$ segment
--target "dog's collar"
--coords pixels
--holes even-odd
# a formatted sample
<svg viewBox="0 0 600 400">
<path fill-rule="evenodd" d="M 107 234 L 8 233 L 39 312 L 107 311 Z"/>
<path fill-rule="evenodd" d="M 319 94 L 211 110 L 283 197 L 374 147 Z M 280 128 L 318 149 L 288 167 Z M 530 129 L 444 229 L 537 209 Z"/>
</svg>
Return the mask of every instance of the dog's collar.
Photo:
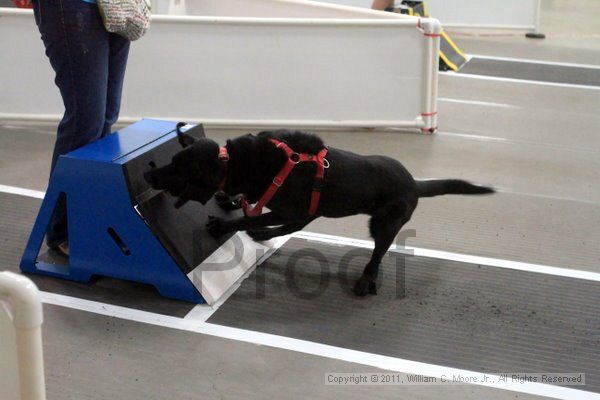
<svg viewBox="0 0 600 400">
<path fill-rule="evenodd" d="M 227 180 L 228 164 L 229 159 L 229 155 L 228 151 L 226 147 L 220 147 L 219 152 L 218 159 L 221 166 L 221 170 L 225 173 L 220 183 L 218 188 L 219 192 L 225 192 L 225 188 Z"/>
</svg>

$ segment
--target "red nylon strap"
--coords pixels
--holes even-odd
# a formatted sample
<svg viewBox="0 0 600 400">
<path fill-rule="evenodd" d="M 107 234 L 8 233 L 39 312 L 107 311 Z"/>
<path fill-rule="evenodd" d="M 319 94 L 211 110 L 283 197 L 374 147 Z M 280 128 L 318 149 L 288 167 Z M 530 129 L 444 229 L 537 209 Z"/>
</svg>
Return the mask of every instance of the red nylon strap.
<svg viewBox="0 0 600 400">
<path fill-rule="evenodd" d="M 315 182 L 311 196 L 311 200 L 310 207 L 308 213 L 311 216 L 315 214 L 317 210 L 320 201 L 321 191 L 323 183 L 325 169 L 325 165 L 329 166 L 325 158 L 327 153 L 327 149 L 325 148 L 318 153 L 316 157 L 316 165 L 317 169 L 315 177 Z"/>
<path fill-rule="evenodd" d="M 229 156 L 228 151 L 226 147 L 220 147 L 219 152 L 218 158 L 220 163 L 225 167 L 223 168 L 225 172 L 224 176 L 220 183 L 218 188 L 220 192 L 224 192 L 225 184 L 226 186 L 227 174 L 227 169 L 229 158 Z"/>
<path fill-rule="evenodd" d="M 264 207 L 268 204 L 279 188 L 284 183 L 288 176 L 296 165 L 301 162 L 316 162 L 317 166 L 317 171 L 314 179 L 320 181 L 313 189 L 309 211 L 309 215 L 315 215 L 320 198 L 320 193 L 326 162 L 325 157 L 327 149 L 321 150 L 316 156 L 304 153 L 300 154 L 296 153 L 288 146 L 284 143 L 271 138 L 270 141 L 285 152 L 288 158 L 286 162 L 280 171 L 275 177 L 267 190 L 252 209 L 244 198 L 242 205 L 246 216 L 253 217 L 261 214 Z"/>
</svg>

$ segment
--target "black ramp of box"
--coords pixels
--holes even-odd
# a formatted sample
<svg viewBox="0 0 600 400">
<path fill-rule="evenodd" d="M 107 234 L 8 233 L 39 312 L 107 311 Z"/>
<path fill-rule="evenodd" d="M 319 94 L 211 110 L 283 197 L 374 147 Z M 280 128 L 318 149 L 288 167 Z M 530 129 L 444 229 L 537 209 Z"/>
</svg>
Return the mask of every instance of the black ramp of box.
<svg viewBox="0 0 600 400">
<path fill-rule="evenodd" d="M 150 228 L 180 267 L 185 274 L 189 273 L 228 239 L 233 235 L 224 235 L 217 240 L 207 233 L 206 225 L 209 215 L 226 218 L 231 218 L 237 215 L 241 215 L 241 211 L 225 213 L 212 199 L 205 206 L 192 200 L 177 210 L 174 206 L 176 199 L 165 192 L 153 190 L 143 178 L 143 173 L 151 169 L 151 164 L 161 167 L 171 162 L 172 156 L 183 150 L 177 138 L 173 138 L 141 154 L 127 162 L 123 166 L 132 202 L 137 205 L 138 211 Z M 201 124 L 185 132 L 189 135 L 198 138 L 205 136 Z"/>
<path fill-rule="evenodd" d="M 207 322 L 322 343 L 351 349 L 480 372 L 556 372 L 585 373 L 587 386 L 576 388 L 600 392 L 600 282 L 591 281 L 422 257 L 392 257 L 389 252 L 382 264 L 383 279 L 377 296 L 357 298 L 350 294 L 350 285 L 360 274 L 371 251 L 347 246 L 333 246 L 293 238 L 252 274 L 229 300 Z M 399 298 L 402 288 L 401 282 L 396 281 L 396 269 L 404 270 L 406 298 Z"/>
<path fill-rule="evenodd" d="M 152 286 L 109 278 L 103 278 L 95 280 L 91 283 L 81 283 L 38 275 L 26 275 L 36 283 L 40 290 L 89 300 L 172 316 L 183 317 L 193 308 L 194 304 L 168 299 L 161 296 Z M 0 193 L 0 269 L 20 273 L 19 263 L 39 209 L 41 204 L 40 199 L 4 193 Z M 44 254 L 47 249 L 43 248 L 40 253 Z"/>
</svg>

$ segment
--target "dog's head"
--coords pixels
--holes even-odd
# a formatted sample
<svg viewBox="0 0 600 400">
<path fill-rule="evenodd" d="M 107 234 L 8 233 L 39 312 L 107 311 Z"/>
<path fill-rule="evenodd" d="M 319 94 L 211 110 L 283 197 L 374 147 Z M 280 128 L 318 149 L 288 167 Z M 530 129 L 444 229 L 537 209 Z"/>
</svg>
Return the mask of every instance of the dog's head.
<svg viewBox="0 0 600 400">
<path fill-rule="evenodd" d="M 203 205 L 207 203 L 218 190 L 222 175 L 219 159 L 219 145 L 212 140 L 205 138 L 195 139 L 188 135 L 180 135 L 179 139 L 184 149 L 172 157 L 171 163 L 165 166 L 154 168 L 144 174 L 144 178 L 155 190 L 165 190 L 178 199 L 174 206 L 178 208 L 190 200 L 198 201 Z"/>
</svg>

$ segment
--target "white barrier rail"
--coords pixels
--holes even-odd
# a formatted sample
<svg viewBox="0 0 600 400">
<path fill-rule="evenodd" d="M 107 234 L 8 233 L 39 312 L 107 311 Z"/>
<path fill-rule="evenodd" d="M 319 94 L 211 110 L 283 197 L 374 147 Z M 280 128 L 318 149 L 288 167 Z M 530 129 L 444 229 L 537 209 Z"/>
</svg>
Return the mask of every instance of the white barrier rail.
<svg viewBox="0 0 600 400">
<path fill-rule="evenodd" d="M 430 14 L 441 20 L 445 27 L 452 28 L 501 29 L 511 29 L 533 31 L 538 31 L 541 0 L 497 0 L 491 1 L 469 0 L 428 0 L 427 4 Z"/>
<path fill-rule="evenodd" d="M 38 290 L 34 283 L 26 277 L 9 272 L 0 272 L 0 355 L 0 397 L 4 400 L 45 400 L 45 387 L 41 331 L 41 327 L 43 320 L 42 307 Z"/>
<path fill-rule="evenodd" d="M 490 1 L 472 0 L 425 0 L 430 15 L 440 20 L 444 27 L 448 28 L 503 29 L 511 29 L 533 31 L 539 31 L 539 17 L 541 0 L 494 0 Z M 324 2 L 355 7 L 370 8 L 373 0 L 319 0 Z M 397 0 L 397 4 L 402 1 Z"/>
<path fill-rule="evenodd" d="M 323 18 L 346 19 L 350 18 L 359 19 L 371 18 L 378 19 L 395 19 L 395 16 L 385 15 L 372 10 L 358 10 L 354 7 L 350 7 L 343 4 L 330 4 L 318 1 L 296 0 L 180 0 L 151 0 L 153 14 L 188 15 L 223 17 L 261 18 L 284 18 L 288 17 L 299 18 Z"/>
<path fill-rule="evenodd" d="M 187 3 L 187 15 L 155 15 L 148 35 L 132 45 L 125 82 L 121 122 L 137 120 L 143 117 L 173 119 L 223 126 L 298 127 L 355 127 L 366 128 L 387 127 L 414 128 L 430 131 L 436 128 L 437 58 L 439 23 L 433 19 L 422 19 L 302 0 L 204 0 Z M 20 120 L 57 121 L 62 113 L 62 102 L 53 81 L 53 72 L 50 67 L 30 11 L 0 8 L 0 48 L 14 56 L 4 58 L 0 64 L 0 120 Z"/>
</svg>

